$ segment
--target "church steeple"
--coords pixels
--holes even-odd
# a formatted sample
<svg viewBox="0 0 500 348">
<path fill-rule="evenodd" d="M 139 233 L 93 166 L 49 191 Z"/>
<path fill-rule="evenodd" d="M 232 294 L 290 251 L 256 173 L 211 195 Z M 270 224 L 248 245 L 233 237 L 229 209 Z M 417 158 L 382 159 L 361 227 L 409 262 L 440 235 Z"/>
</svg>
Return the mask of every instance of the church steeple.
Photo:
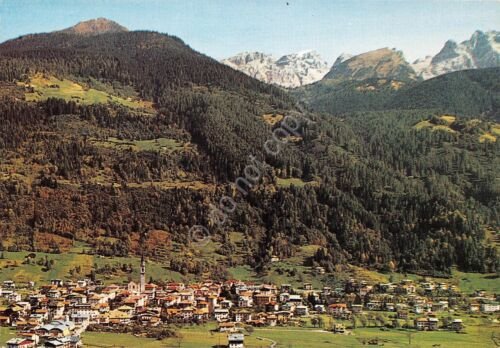
<svg viewBox="0 0 500 348">
<path fill-rule="evenodd" d="M 142 253 L 141 257 L 140 276 L 140 292 L 142 295 L 145 291 L 146 273 L 146 269 L 144 256 Z"/>
</svg>

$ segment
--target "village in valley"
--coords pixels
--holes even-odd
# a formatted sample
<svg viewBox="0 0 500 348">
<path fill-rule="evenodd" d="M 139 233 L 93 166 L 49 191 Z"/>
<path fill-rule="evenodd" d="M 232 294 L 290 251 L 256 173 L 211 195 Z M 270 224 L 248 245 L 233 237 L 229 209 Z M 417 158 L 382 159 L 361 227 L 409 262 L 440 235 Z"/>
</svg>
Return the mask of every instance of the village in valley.
<svg viewBox="0 0 500 348">
<path fill-rule="evenodd" d="M 479 289 L 472 294 L 463 294 L 455 285 L 423 278 L 419 280 L 404 279 L 387 283 L 370 283 L 353 279 L 346 280 L 342 287 L 333 288 L 329 287 L 315 288 L 309 282 L 295 287 L 289 284 L 261 284 L 232 280 L 217 282 L 208 280 L 195 283 L 168 282 L 160 285 L 146 282 L 146 262 L 142 258 L 140 268 L 140 280 L 121 285 L 105 285 L 99 280 L 82 279 L 73 281 L 54 279 L 48 284 L 18 284 L 10 280 L 4 281 L 0 288 L 3 306 L 0 306 L 0 325 L 11 328 L 16 336 L 0 343 L 0 347 L 15 348 L 47 347 L 54 348 L 72 348 L 84 346 L 83 332 L 102 332 L 125 333 L 159 339 L 175 337 L 176 333 L 174 327 L 212 323 L 214 331 L 226 334 L 226 342 L 222 342 L 222 347 L 237 348 L 248 347 L 245 342 L 255 328 L 295 327 L 299 329 L 308 324 L 332 335 L 354 335 L 357 327 L 378 327 L 382 330 L 405 330 L 409 332 L 432 331 L 443 331 L 466 335 L 465 318 L 471 316 L 491 316 L 493 321 L 497 321 L 500 306 L 497 295 Z M 361 342 L 365 344 L 379 345 L 378 338 Z M 270 339 L 269 345 L 274 347 L 276 343 Z"/>
</svg>

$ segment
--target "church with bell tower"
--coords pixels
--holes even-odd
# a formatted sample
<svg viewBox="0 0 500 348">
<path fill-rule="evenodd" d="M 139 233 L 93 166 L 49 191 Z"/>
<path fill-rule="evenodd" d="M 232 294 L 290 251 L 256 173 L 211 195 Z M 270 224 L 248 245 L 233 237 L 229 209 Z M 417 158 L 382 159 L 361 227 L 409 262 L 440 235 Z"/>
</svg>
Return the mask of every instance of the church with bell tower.
<svg viewBox="0 0 500 348">
<path fill-rule="evenodd" d="M 145 293 L 146 283 L 146 264 L 145 259 L 143 253 L 141 257 L 140 268 L 140 279 L 139 283 L 133 282 L 135 281 L 130 281 L 127 286 L 129 292 L 136 295 L 141 295 Z"/>
</svg>

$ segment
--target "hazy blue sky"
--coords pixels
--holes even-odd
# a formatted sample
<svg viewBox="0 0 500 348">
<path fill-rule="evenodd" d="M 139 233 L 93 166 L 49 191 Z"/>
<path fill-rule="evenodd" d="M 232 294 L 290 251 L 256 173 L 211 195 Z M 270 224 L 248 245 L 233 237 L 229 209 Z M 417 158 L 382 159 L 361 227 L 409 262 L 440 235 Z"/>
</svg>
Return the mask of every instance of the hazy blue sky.
<svg viewBox="0 0 500 348">
<path fill-rule="evenodd" d="M 448 38 L 461 41 L 469 38 L 476 29 L 486 30 L 500 29 L 500 1 L 436 0 L 367 0 L 363 1 L 341 0 L 141 0 L 0 0 L 0 42 L 29 33 L 51 31 L 68 27 L 80 21 L 98 17 L 105 17 L 116 21 L 132 30 L 145 29 L 160 31 L 178 36 L 195 49 L 216 58 L 222 58 L 244 51 L 263 51 L 277 56 L 288 53 L 310 49 L 316 50 L 327 60 L 332 63 L 341 52 L 358 53 L 382 47 L 395 47 L 404 51 L 409 60 L 438 52 Z"/>
</svg>

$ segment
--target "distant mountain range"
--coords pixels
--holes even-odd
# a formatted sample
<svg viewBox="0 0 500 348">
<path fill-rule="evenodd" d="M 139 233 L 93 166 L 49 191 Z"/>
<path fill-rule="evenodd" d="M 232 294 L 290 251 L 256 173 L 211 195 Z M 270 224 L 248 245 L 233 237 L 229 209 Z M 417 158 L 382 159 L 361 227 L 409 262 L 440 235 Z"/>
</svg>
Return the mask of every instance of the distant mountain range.
<svg viewBox="0 0 500 348">
<path fill-rule="evenodd" d="M 354 56 L 347 54 L 343 54 L 337 58 L 332 67 L 328 68 L 326 63 L 317 52 L 310 52 L 286 55 L 276 61 L 272 56 L 257 52 L 249 53 L 245 52 L 224 60 L 222 62 L 253 77 L 265 82 L 287 87 L 298 87 L 316 82 L 322 79 L 343 81 L 350 80 L 362 80 L 372 78 L 387 78 L 405 81 L 410 80 L 427 79 L 451 72 L 470 69 L 494 67 L 500 66 L 500 34 L 496 31 L 483 32 L 477 30 L 470 39 L 459 44 L 450 40 L 446 42 L 442 50 L 436 55 L 417 60 L 411 64 L 404 58 L 403 52 L 393 49 L 383 48 Z"/>
<path fill-rule="evenodd" d="M 279 85 L 285 87 L 297 87 L 313 83 L 323 78 L 329 70 L 329 65 L 323 60 L 319 54 L 313 51 L 308 51 L 286 55 L 276 60 L 272 55 L 256 52 L 244 52 L 232 57 L 223 60 L 222 63 L 264 82 Z"/>
</svg>

